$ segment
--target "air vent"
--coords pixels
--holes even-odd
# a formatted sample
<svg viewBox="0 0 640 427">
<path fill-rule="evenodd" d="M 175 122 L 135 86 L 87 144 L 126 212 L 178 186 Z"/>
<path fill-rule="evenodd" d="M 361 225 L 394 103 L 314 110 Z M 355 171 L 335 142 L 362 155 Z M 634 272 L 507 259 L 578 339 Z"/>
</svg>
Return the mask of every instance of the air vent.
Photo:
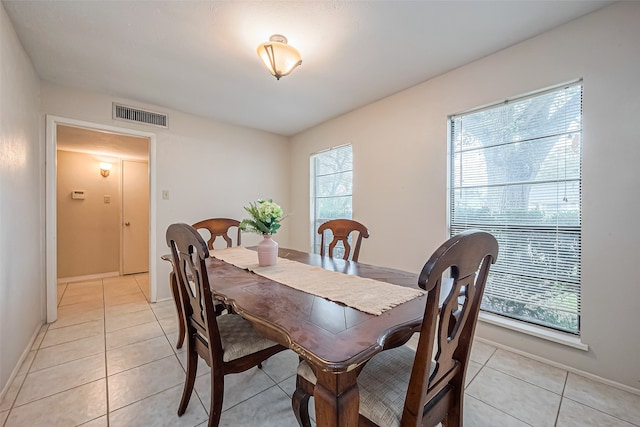
<svg viewBox="0 0 640 427">
<path fill-rule="evenodd" d="M 113 118 L 116 119 L 139 123 L 147 124 L 164 128 L 168 128 L 168 117 L 166 114 L 149 111 L 114 103 L 113 104 Z"/>
</svg>

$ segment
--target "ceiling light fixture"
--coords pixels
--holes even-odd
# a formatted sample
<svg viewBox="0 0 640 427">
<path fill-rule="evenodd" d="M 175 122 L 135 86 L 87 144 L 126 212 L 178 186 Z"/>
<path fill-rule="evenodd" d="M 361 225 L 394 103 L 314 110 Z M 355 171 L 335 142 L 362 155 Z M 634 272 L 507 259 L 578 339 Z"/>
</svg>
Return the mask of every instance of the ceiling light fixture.
<svg viewBox="0 0 640 427">
<path fill-rule="evenodd" d="M 257 53 L 261 58 L 266 66 L 273 76 L 278 80 L 282 77 L 288 75 L 298 66 L 302 63 L 300 53 L 293 47 L 287 44 L 287 39 L 284 35 L 275 34 L 270 37 L 270 41 L 262 43 L 257 47 Z"/>
</svg>

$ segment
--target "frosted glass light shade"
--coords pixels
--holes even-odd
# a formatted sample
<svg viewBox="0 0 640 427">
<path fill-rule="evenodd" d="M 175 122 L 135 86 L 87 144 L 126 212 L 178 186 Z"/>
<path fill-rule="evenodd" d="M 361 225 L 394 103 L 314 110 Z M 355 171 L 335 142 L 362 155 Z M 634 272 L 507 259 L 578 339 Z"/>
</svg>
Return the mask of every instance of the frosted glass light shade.
<svg viewBox="0 0 640 427">
<path fill-rule="evenodd" d="M 287 44 L 287 38 L 281 35 L 273 35 L 268 42 L 261 43 L 257 49 L 257 53 L 263 61 L 270 73 L 275 76 L 278 80 L 283 76 L 290 74 L 294 69 L 302 63 L 300 53 L 293 47 Z"/>
</svg>

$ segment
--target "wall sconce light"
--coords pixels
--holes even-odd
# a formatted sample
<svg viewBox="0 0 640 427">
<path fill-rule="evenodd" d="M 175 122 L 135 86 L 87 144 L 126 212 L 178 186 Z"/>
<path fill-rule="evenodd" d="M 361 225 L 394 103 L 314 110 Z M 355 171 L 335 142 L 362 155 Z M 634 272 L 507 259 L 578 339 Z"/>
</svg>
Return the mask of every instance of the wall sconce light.
<svg viewBox="0 0 640 427">
<path fill-rule="evenodd" d="M 260 44 L 257 49 L 257 53 L 263 61 L 270 72 L 278 80 L 282 77 L 288 75 L 298 66 L 302 63 L 300 53 L 293 47 L 287 44 L 287 38 L 281 35 L 277 34 L 271 36 L 269 42 L 265 42 Z"/>
<path fill-rule="evenodd" d="M 103 177 L 108 177 L 110 173 L 111 167 L 112 169 L 112 164 L 110 163 L 102 162 L 99 164 L 100 170 L 100 172 Z"/>
</svg>

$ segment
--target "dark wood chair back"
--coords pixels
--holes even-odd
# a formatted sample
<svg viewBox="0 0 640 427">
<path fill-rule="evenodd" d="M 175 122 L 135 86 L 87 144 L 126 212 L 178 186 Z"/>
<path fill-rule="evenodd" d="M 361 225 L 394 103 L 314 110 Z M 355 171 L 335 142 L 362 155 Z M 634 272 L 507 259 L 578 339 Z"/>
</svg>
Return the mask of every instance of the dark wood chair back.
<svg viewBox="0 0 640 427">
<path fill-rule="evenodd" d="M 342 242 L 344 247 L 344 254 L 343 259 L 348 260 L 351 253 L 351 247 L 348 240 L 349 236 L 352 232 L 357 232 L 356 242 L 353 247 L 353 254 L 350 258 L 354 261 L 358 261 L 362 239 L 369 237 L 369 232 L 366 226 L 354 220 L 348 219 L 334 219 L 326 222 L 320 225 L 317 232 L 321 235 L 321 243 L 320 254 L 325 256 L 325 237 L 327 230 L 330 230 L 333 236 L 333 240 L 329 243 L 328 250 L 328 255 L 333 258 L 333 253 L 337 243 Z"/>
<path fill-rule="evenodd" d="M 217 309 L 211 290 L 205 259 L 209 257 L 209 249 L 200 234 L 192 227 L 186 224 L 173 224 L 167 229 L 166 240 L 171 249 L 175 277 L 179 291 L 186 332 L 187 350 L 186 378 L 182 397 L 178 409 L 178 415 L 182 415 L 186 411 L 195 383 L 199 355 L 211 368 L 209 427 L 218 426 L 222 411 L 224 388 L 224 378 L 225 374 L 242 372 L 255 366 L 260 366 L 261 362 L 286 348 L 258 334 L 248 321 L 236 314 L 224 313 Z"/>
<path fill-rule="evenodd" d="M 391 339 L 390 345 L 385 345 L 384 350 L 360 367 L 358 382 L 361 394 L 367 392 L 366 402 L 360 401 L 359 426 L 371 426 L 432 427 L 441 422 L 448 427 L 462 427 L 462 411 L 464 392 L 464 381 L 480 305 L 490 266 L 495 262 L 498 254 L 497 240 L 490 234 L 475 230 L 470 230 L 454 236 L 438 248 L 423 267 L 417 284 L 428 292 L 416 353 L 401 345 L 410 337 L 404 336 Z M 316 378 L 312 368 L 303 360 L 299 365 L 295 391 L 292 397 L 292 408 L 300 425 L 306 427 L 311 425 L 308 409 L 309 398 L 314 394 Z M 404 402 L 394 398 L 406 393 Z"/>
<path fill-rule="evenodd" d="M 481 302 L 490 266 L 496 261 L 498 253 L 498 243 L 491 234 L 475 230 L 469 230 L 454 236 L 437 249 L 424 266 L 419 277 L 419 286 L 428 292 L 426 307 L 402 417 L 402 425 L 435 425 L 446 418 L 448 426 L 462 426 L 462 406 L 464 394 L 464 382 Z"/>
<path fill-rule="evenodd" d="M 216 321 L 216 313 L 205 264 L 205 259 L 209 257 L 209 250 L 201 235 L 194 228 L 184 224 L 172 224 L 167 231 L 167 243 L 171 248 L 174 271 L 176 277 L 187 334 L 196 337 L 194 341 L 196 352 L 211 365 L 215 356 L 221 354 L 220 338 Z"/>
<path fill-rule="evenodd" d="M 210 249 L 213 249 L 213 245 L 217 237 L 222 237 L 226 242 L 228 247 L 233 247 L 233 242 L 228 231 L 233 227 L 237 227 L 236 245 L 241 245 L 241 231 L 239 227 L 240 221 L 227 218 L 212 218 L 197 222 L 192 227 L 197 230 L 201 229 L 205 229 L 211 234 L 206 246 Z M 171 255 L 163 255 L 161 259 L 172 263 L 172 269 L 169 278 L 172 293 L 176 306 L 179 327 L 176 348 L 181 348 L 183 344 L 185 335 L 184 318 L 183 309 L 181 304 L 173 259 Z M 218 314 L 225 308 L 220 303 L 216 303 L 215 307 Z"/>
<path fill-rule="evenodd" d="M 207 243 L 208 249 L 213 249 L 214 242 L 219 237 L 223 238 L 227 244 L 227 248 L 234 246 L 232 238 L 229 234 L 229 230 L 234 227 L 237 227 L 236 241 L 235 246 L 241 246 L 241 231 L 239 227 L 240 221 L 234 219 L 224 218 L 212 218 L 210 219 L 206 219 L 193 224 L 193 228 L 197 230 L 205 229 L 210 233 L 210 237 Z"/>
</svg>

